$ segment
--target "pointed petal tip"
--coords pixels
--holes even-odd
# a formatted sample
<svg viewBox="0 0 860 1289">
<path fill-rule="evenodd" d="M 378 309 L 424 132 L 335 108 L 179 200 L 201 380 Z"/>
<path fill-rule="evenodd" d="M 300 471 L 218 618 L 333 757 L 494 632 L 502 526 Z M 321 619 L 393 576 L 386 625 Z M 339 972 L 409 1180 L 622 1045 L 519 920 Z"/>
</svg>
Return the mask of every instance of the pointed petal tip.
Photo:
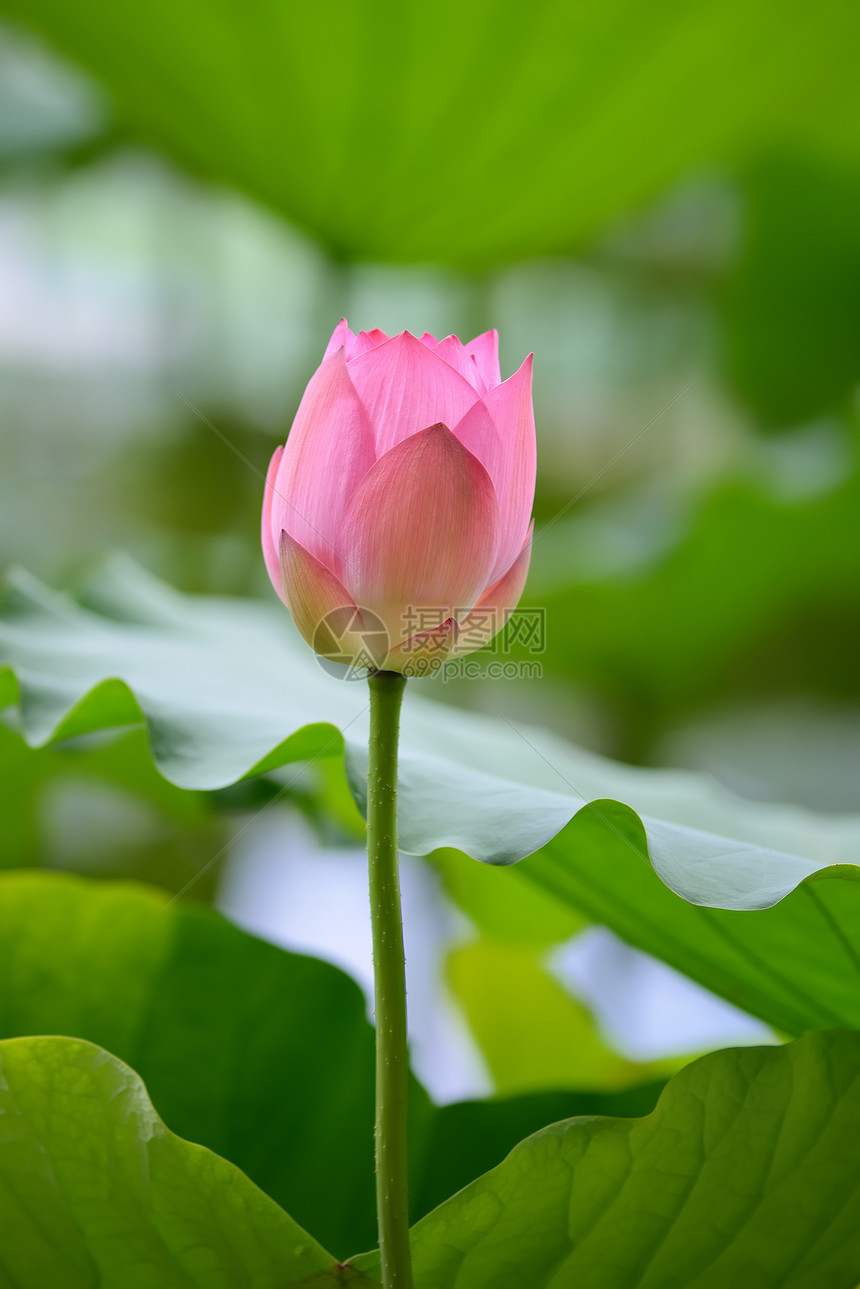
<svg viewBox="0 0 860 1289">
<path fill-rule="evenodd" d="M 506 384 L 514 380 L 518 377 L 531 379 L 533 372 L 533 353 L 529 353 L 520 365 L 504 383 Z"/>
<path fill-rule="evenodd" d="M 355 338 L 347 323 L 346 319 L 342 318 L 334 328 L 325 350 L 323 362 L 342 348 L 349 348 L 354 342 Z"/>
<path fill-rule="evenodd" d="M 319 366 L 328 365 L 332 367 L 337 366 L 346 366 L 348 355 L 346 344 L 342 343 L 335 348 L 330 348 L 324 356 L 323 363 Z"/>
</svg>

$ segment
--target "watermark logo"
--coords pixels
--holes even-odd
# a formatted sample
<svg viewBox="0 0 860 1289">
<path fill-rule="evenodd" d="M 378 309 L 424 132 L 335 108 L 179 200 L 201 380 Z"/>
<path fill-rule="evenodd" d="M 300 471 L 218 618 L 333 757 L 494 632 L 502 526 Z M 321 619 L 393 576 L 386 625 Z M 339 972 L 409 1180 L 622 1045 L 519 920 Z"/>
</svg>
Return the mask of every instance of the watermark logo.
<svg viewBox="0 0 860 1289">
<path fill-rule="evenodd" d="M 506 622 L 496 609 L 472 610 L 457 643 L 460 656 L 447 659 L 439 670 L 439 677 L 443 682 L 458 680 L 503 680 L 542 679 L 543 667 L 537 658 L 546 648 L 546 608 L 520 606 Z M 531 656 L 526 659 L 510 657 L 515 652 L 520 655 L 524 652 Z M 470 648 L 481 652 L 470 654 Z"/>
<path fill-rule="evenodd" d="M 546 648 L 546 610 L 541 607 L 519 607 L 507 621 L 498 609 L 465 609 L 453 611 L 430 606 L 408 606 L 401 615 L 400 670 L 413 677 L 439 676 L 443 682 L 458 679 L 540 679 L 544 672 L 537 658 Z M 322 668 L 335 678 L 349 681 L 364 680 L 368 673 L 384 667 L 389 655 L 391 640 L 383 620 L 371 610 L 350 605 L 329 612 L 317 625 L 312 644 Z M 451 618 L 460 623 L 452 642 Z"/>
<path fill-rule="evenodd" d="M 338 679 L 349 681 L 365 680 L 368 673 L 381 667 L 389 652 L 389 636 L 383 621 L 373 611 L 349 605 L 330 611 L 318 624 L 315 630 L 312 645 L 322 669 Z"/>
<path fill-rule="evenodd" d="M 511 659 L 504 660 L 477 655 L 470 655 L 465 657 L 449 659 L 443 663 L 438 670 L 438 676 L 443 683 L 458 680 L 529 680 L 540 679 L 544 676 L 542 664 L 536 660 L 528 660 L 518 661 Z"/>
<path fill-rule="evenodd" d="M 517 646 L 523 648 L 531 655 L 542 654 L 546 648 L 546 609 L 542 607 L 526 607 L 517 609 L 493 643 L 499 642 L 499 651 L 508 654 Z"/>
</svg>

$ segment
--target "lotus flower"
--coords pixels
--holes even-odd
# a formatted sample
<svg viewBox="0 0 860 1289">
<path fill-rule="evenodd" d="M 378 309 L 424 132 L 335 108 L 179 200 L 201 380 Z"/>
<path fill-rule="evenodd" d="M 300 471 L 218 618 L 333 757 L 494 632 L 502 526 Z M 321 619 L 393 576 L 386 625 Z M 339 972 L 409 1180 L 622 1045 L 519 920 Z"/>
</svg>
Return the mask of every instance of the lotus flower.
<svg viewBox="0 0 860 1289">
<path fill-rule="evenodd" d="M 322 362 L 306 388 L 285 447 L 276 449 L 269 468 L 263 504 L 262 545 L 270 578 L 305 640 L 324 656 L 348 663 L 420 676 L 437 668 L 444 659 L 482 647 L 502 628 L 519 601 L 528 571 L 535 472 L 535 433 L 531 391 L 531 356 L 505 383 L 500 380 L 497 332 L 490 331 L 465 344 L 452 335 L 440 341 L 428 333 L 418 338 L 406 331 L 391 338 L 379 329 L 354 335 L 343 319 L 335 329 Z"/>
</svg>

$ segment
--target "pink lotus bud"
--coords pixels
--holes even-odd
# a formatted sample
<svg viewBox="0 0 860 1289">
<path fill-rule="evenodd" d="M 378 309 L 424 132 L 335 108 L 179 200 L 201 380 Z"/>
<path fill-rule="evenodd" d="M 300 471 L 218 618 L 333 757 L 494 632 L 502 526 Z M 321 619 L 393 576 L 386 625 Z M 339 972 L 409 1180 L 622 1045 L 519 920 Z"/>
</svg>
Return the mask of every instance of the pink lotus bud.
<svg viewBox="0 0 860 1289">
<path fill-rule="evenodd" d="M 430 673 L 447 657 L 482 647 L 501 629 L 519 602 L 529 565 L 536 448 L 531 389 L 531 357 L 503 384 L 500 379 L 497 332 L 490 331 L 463 345 L 454 335 L 440 341 L 426 332 L 419 340 L 407 331 L 391 338 L 379 330 L 354 334 L 343 320 L 336 326 L 323 361 L 306 388 L 285 448 L 276 450 L 269 468 L 263 504 L 262 545 L 270 578 L 305 640 L 324 656 L 348 663 L 418 675 Z"/>
</svg>

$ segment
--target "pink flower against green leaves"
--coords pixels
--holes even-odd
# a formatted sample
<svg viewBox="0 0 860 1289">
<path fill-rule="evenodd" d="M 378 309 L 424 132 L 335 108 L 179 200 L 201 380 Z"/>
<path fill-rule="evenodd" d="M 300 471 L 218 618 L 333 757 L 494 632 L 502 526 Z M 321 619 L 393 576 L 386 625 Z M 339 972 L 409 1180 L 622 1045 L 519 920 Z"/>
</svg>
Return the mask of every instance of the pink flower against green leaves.
<svg viewBox="0 0 860 1289">
<path fill-rule="evenodd" d="M 426 674 L 449 656 L 481 648 L 500 630 L 519 602 L 529 565 L 535 472 L 535 441 L 530 358 L 504 383 L 500 377 L 497 332 L 488 332 L 465 344 L 452 335 L 438 342 L 429 332 L 418 338 L 406 331 L 392 338 L 378 330 L 354 334 L 343 320 L 336 327 L 323 360 L 306 389 L 285 447 L 276 450 L 269 468 L 263 504 L 262 543 L 270 578 L 305 640 L 320 652 L 344 661 L 361 661 L 371 632 L 376 645 L 371 665 L 408 674 Z"/>
</svg>

